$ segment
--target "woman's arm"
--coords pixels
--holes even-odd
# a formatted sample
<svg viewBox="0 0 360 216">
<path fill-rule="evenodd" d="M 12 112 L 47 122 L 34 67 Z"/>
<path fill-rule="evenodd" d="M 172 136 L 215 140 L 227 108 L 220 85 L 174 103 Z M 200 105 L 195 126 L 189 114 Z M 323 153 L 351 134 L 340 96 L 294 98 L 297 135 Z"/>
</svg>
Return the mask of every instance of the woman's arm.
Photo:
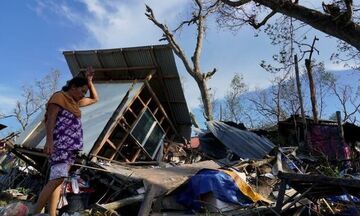
<svg viewBox="0 0 360 216">
<path fill-rule="evenodd" d="M 88 86 L 90 93 L 90 97 L 86 97 L 80 100 L 79 102 L 79 106 L 81 107 L 90 105 L 96 103 L 99 99 L 96 89 L 92 81 L 94 73 L 91 67 L 87 69 L 86 75 L 88 82 Z"/>
<path fill-rule="evenodd" d="M 44 153 L 48 154 L 49 156 L 53 151 L 53 131 L 56 123 L 56 119 L 59 111 L 60 111 L 60 107 L 55 104 L 52 104 L 52 103 L 48 105 L 46 115 L 46 120 L 45 124 L 46 130 L 46 143 L 44 147 Z"/>
</svg>

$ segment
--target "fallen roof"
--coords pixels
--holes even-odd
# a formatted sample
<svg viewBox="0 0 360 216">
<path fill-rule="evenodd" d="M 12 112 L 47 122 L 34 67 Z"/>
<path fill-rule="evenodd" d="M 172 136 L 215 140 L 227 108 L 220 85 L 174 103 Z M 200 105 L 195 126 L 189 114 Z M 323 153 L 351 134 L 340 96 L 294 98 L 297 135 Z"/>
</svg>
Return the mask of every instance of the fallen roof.
<svg viewBox="0 0 360 216">
<path fill-rule="evenodd" d="M 207 124 L 208 128 L 215 137 L 235 154 L 242 158 L 249 159 L 261 159 L 272 150 L 275 146 L 271 141 L 264 137 L 261 137 L 254 133 L 236 128 L 226 124 L 222 122 L 214 121 L 208 121 Z"/>
<path fill-rule="evenodd" d="M 189 139 L 191 132 L 191 122 L 189 112 L 184 95 L 172 50 L 168 45 L 157 45 L 150 46 L 127 48 L 77 51 L 65 51 L 64 55 L 69 66 L 71 73 L 75 76 L 86 71 L 87 67 L 92 66 L 95 71 L 94 81 L 126 80 L 145 79 L 149 74 L 153 74 L 153 78 L 149 82 L 166 111 L 181 135 Z"/>
<path fill-rule="evenodd" d="M 196 174 L 200 170 L 205 168 L 208 169 L 217 169 L 221 167 L 213 161 L 201 161 L 201 162 L 190 164 L 184 164 L 179 166 L 173 167 L 167 167 L 145 168 L 140 168 L 133 166 L 128 165 L 124 166 L 119 164 L 113 163 L 105 165 L 106 164 L 98 164 L 107 171 L 118 175 L 120 178 L 128 180 L 132 179 L 135 180 L 145 180 L 149 183 L 158 186 L 160 190 L 158 192 L 159 194 L 168 193 L 175 189 L 185 182 L 190 177 Z"/>
</svg>

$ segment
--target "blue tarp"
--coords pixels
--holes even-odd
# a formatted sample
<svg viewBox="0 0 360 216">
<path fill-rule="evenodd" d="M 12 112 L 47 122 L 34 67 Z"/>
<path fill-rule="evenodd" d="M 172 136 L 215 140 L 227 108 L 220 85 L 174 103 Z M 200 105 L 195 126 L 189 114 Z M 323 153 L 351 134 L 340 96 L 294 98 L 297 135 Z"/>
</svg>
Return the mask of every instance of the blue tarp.
<svg viewBox="0 0 360 216">
<path fill-rule="evenodd" d="M 349 202 L 360 203 L 360 198 L 356 197 L 357 196 L 347 195 L 340 195 L 338 196 L 331 196 L 327 198 L 329 200 L 333 202 Z"/>
<path fill-rule="evenodd" d="M 253 203 L 250 199 L 243 195 L 231 177 L 225 173 L 217 170 L 204 169 L 199 171 L 195 176 L 191 177 L 187 183 L 177 195 L 176 200 L 188 208 L 195 210 L 199 210 L 201 206 L 202 202 L 199 202 L 201 195 L 211 192 L 213 193 L 214 197 L 224 202 L 238 204 L 243 206 L 247 206 Z"/>
</svg>

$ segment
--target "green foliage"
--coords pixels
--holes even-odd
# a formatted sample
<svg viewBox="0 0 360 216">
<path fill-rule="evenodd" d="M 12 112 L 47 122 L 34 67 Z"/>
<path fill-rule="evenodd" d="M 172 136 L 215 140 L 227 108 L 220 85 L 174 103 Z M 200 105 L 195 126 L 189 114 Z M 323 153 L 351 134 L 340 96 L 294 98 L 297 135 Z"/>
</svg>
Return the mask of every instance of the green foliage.
<svg viewBox="0 0 360 216">
<path fill-rule="evenodd" d="M 336 164 L 330 163 L 329 159 L 328 158 L 325 154 L 321 153 L 320 156 L 319 160 L 316 162 L 319 164 L 316 169 L 317 169 L 317 171 L 326 176 L 333 177 L 340 177 L 340 169 L 338 164 Z"/>
</svg>

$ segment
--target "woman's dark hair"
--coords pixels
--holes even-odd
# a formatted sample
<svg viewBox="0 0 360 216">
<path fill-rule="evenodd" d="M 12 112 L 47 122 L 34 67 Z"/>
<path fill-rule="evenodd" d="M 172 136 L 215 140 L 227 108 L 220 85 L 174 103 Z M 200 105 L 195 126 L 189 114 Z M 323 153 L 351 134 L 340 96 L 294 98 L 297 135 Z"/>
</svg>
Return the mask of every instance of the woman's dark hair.
<svg viewBox="0 0 360 216">
<path fill-rule="evenodd" d="M 64 91 L 68 91 L 71 87 L 81 87 L 87 85 L 88 82 L 86 78 L 82 77 L 75 77 L 72 79 L 67 81 L 66 85 L 62 87 L 63 92 Z"/>
</svg>

